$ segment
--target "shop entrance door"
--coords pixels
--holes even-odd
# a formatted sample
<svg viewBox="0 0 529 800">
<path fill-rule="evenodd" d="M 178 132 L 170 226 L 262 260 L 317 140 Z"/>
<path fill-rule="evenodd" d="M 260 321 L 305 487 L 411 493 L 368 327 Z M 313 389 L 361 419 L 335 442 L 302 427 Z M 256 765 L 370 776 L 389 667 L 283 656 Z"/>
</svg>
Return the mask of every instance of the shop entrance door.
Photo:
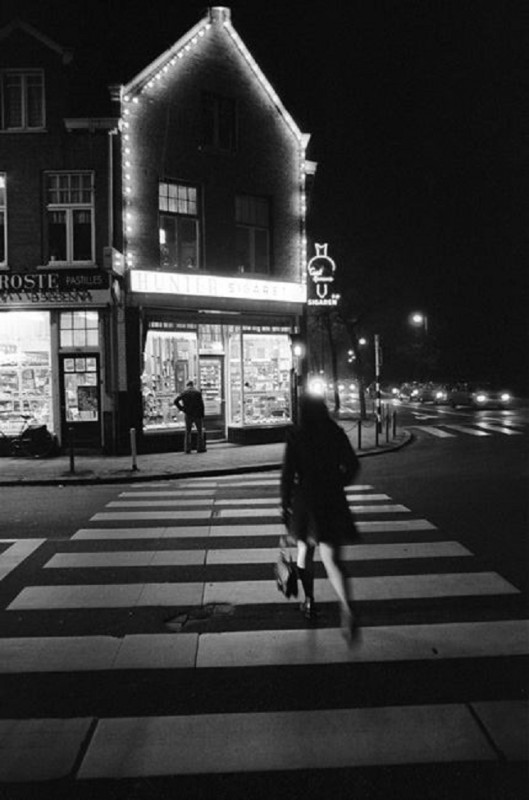
<svg viewBox="0 0 529 800">
<path fill-rule="evenodd" d="M 200 356 L 200 387 L 203 396 L 205 408 L 205 426 L 208 434 L 225 435 L 225 408 L 224 385 L 224 356 Z"/>
<path fill-rule="evenodd" d="M 74 448 L 101 448 L 101 410 L 99 376 L 99 354 L 85 354 L 81 356 L 60 355 L 61 422 L 61 442 L 63 447 L 67 447 L 69 440 L 69 427 L 73 426 Z"/>
</svg>

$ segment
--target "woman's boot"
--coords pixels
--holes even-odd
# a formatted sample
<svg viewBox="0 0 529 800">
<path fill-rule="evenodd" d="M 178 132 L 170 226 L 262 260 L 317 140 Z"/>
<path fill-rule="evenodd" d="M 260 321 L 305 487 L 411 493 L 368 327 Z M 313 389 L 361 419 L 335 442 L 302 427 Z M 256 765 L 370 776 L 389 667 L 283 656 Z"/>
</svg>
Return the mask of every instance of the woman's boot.
<svg viewBox="0 0 529 800">
<path fill-rule="evenodd" d="M 297 567 L 297 572 L 305 594 L 305 600 L 300 605 L 300 609 L 306 619 L 312 619 L 315 615 L 313 594 L 314 578 L 312 571 L 309 571 L 305 568 Z"/>
</svg>

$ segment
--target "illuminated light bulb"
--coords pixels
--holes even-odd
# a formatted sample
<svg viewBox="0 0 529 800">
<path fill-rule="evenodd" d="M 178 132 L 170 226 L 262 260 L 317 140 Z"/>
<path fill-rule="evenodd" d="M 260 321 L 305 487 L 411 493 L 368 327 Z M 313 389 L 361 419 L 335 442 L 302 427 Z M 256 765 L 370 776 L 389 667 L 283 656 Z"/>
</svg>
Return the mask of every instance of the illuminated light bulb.
<svg viewBox="0 0 529 800">
<path fill-rule="evenodd" d="M 131 148 L 130 147 L 126 147 L 125 149 L 125 153 L 128 154 L 132 153 L 131 152 Z"/>
<path fill-rule="evenodd" d="M 128 128 L 130 127 L 130 123 L 125 121 L 124 124 L 123 122 L 124 127 Z"/>
<path fill-rule="evenodd" d="M 124 109 L 124 115 L 128 115 L 130 114 L 130 110 L 128 109 Z"/>
<path fill-rule="evenodd" d="M 178 58 L 181 59 L 183 58 L 183 54 L 182 51 L 179 51 L 177 55 Z"/>
<path fill-rule="evenodd" d="M 132 101 L 132 102 L 137 104 L 138 102 L 139 104 L 139 98 L 136 96 L 135 96 Z"/>
<path fill-rule="evenodd" d="M 125 95 L 123 99 L 125 103 L 130 101 L 130 97 L 131 96 L 127 95 L 126 96 Z"/>
</svg>

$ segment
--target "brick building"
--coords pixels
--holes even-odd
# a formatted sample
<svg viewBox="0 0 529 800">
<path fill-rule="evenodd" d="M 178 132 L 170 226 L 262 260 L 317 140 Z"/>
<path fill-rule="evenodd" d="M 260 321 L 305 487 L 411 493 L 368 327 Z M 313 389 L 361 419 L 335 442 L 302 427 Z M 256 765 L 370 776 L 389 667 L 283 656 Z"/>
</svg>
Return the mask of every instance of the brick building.
<svg viewBox="0 0 529 800">
<path fill-rule="evenodd" d="M 71 429 L 78 446 L 121 452 L 128 448 L 130 427 L 135 427 L 140 451 L 182 448 L 184 420 L 172 401 L 192 378 L 204 394 L 208 436 L 242 442 L 279 440 L 294 414 L 299 364 L 291 343 L 302 332 L 306 295 L 305 198 L 316 166 L 305 158 L 309 137 L 299 129 L 233 27 L 229 8 L 214 7 L 187 33 L 125 85 L 112 87 L 109 117 L 78 116 L 70 112 L 72 53 L 24 23 L 16 22 L 1 30 L 0 224 L 0 416 L 8 424 L 27 411 L 48 425 L 66 446 Z"/>
<path fill-rule="evenodd" d="M 125 255 L 128 279 L 127 330 L 130 422 L 140 431 L 140 447 L 146 450 L 181 447 L 183 419 L 172 402 L 188 379 L 194 379 L 203 392 L 206 408 L 206 427 L 210 436 L 226 436 L 232 441 L 270 441 L 281 438 L 292 417 L 296 367 L 291 338 L 300 331 L 306 296 L 305 265 L 306 255 L 305 228 L 306 178 L 316 167 L 304 156 L 309 137 L 300 131 L 232 25 L 229 8 L 215 7 L 176 43 L 120 89 L 124 201 Z"/>
<path fill-rule="evenodd" d="M 8 435 L 17 431 L 23 413 L 48 426 L 64 445 L 73 431 L 77 447 L 114 450 L 118 426 L 116 412 L 119 387 L 119 342 L 116 299 L 120 294 L 119 273 L 112 270 L 113 207 L 114 202 L 112 165 L 120 150 L 114 135 L 118 120 L 74 118 L 69 115 L 73 54 L 28 24 L 17 20 L 0 30 L 0 428 Z"/>
</svg>

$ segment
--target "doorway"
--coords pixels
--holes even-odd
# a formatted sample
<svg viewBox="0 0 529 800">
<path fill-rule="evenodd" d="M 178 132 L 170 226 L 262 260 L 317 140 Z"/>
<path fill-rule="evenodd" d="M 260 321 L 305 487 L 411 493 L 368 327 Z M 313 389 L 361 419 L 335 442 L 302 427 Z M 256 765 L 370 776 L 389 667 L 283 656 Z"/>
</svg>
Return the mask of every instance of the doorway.
<svg viewBox="0 0 529 800">
<path fill-rule="evenodd" d="M 69 439 L 69 430 L 71 427 L 74 438 L 74 447 L 97 449 L 101 447 L 101 412 L 99 370 L 99 354 L 95 353 L 80 356 L 60 355 L 61 428 L 61 440 L 63 447 L 67 446 Z"/>
<path fill-rule="evenodd" d="M 208 433 L 212 433 L 218 437 L 225 435 L 225 407 L 224 384 L 224 356 L 200 356 L 199 370 L 200 378 L 200 385 L 205 407 L 205 426 Z"/>
</svg>

